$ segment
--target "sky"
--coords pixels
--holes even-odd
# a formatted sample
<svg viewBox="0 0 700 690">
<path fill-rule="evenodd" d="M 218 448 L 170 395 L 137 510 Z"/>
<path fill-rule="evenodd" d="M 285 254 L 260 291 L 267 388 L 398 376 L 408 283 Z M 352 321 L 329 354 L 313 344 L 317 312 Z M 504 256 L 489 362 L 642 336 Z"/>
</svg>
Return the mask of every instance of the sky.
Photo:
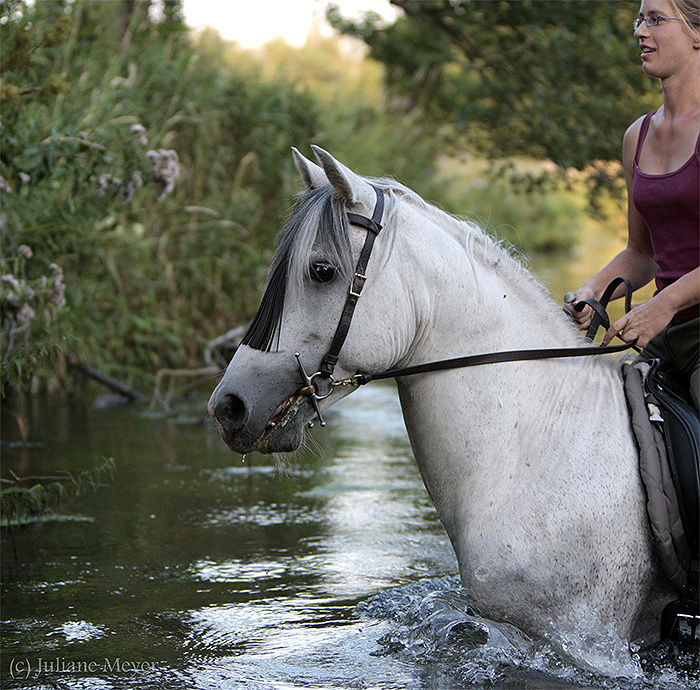
<svg viewBox="0 0 700 690">
<path fill-rule="evenodd" d="M 186 23 L 193 27 L 208 25 L 216 29 L 224 39 L 236 41 L 245 48 L 255 48 L 276 37 L 281 36 L 291 45 L 303 46 L 314 16 L 323 20 L 325 8 L 331 1 L 340 6 L 344 16 L 355 17 L 370 9 L 388 18 L 396 17 L 396 10 L 390 6 L 389 0 L 184 0 L 184 12 Z"/>
</svg>

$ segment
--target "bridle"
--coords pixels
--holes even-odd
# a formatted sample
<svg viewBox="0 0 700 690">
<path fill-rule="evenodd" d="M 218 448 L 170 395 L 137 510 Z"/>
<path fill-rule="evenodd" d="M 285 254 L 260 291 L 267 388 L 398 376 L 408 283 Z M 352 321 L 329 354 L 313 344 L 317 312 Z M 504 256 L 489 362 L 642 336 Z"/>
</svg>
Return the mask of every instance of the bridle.
<svg viewBox="0 0 700 690">
<path fill-rule="evenodd" d="M 350 224 L 363 227 L 367 232 L 340 318 L 329 349 L 322 359 L 318 371 L 310 375 L 304 369 L 299 353 L 295 353 L 298 367 L 305 383 L 298 393 L 309 396 L 321 426 L 326 426 L 317 403 L 330 396 L 335 386 L 343 384 L 333 380 L 333 372 L 350 327 L 356 306 L 366 282 L 366 270 L 376 238 L 382 229 L 381 222 L 384 210 L 384 196 L 382 190 L 371 184 L 376 196 L 376 201 L 371 218 L 355 213 L 347 212 L 347 217 Z M 321 382 L 325 382 L 326 388 L 322 388 Z"/>
<path fill-rule="evenodd" d="M 366 281 L 366 270 L 376 238 L 382 229 L 381 221 L 384 209 L 384 192 L 375 185 L 371 185 L 376 195 L 376 202 L 371 218 L 355 213 L 347 212 L 348 223 L 367 229 L 367 234 L 354 273 L 340 318 L 329 349 L 323 357 L 318 370 L 309 376 L 302 364 L 299 353 L 295 353 L 298 368 L 305 384 L 297 391 L 297 395 L 308 396 L 321 426 L 326 424 L 321 414 L 319 402 L 329 397 L 337 386 L 348 386 L 358 387 L 375 380 L 496 363 L 586 356 L 619 353 L 634 347 L 638 339 L 618 346 L 588 346 L 572 348 L 531 349 L 486 353 L 436 361 L 372 374 L 359 372 L 347 379 L 337 380 L 333 379 L 333 372 L 350 327 L 355 309 Z M 575 307 L 579 311 L 587 304 L 594 309 L 594 320 L 587 333 L 587 339 L 592 340 L 599 327 L 609 328 L 610 322 L 605 308 L 618 285 L 625 283 L 626 312 L 630 309 L 631 286 L 625 278 L 615 278 L 606 289 L 600 301 L 592 299 L 580 300 Z"/>
</svg>

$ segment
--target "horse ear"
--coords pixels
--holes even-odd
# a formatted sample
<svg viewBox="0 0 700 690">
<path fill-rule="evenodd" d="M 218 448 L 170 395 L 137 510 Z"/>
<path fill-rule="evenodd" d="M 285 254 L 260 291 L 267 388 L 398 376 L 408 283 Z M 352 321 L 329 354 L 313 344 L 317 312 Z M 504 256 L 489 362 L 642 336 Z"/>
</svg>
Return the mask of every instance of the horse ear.
<svg viewBox="0 0 700 690">
<path fill-rule="evenodd" d="M 307 188 L 313 190 L 322 187 L 327 186 L 329 182 L 322 168 L 306 158 L 295 148 L 295 147 L 291 147 L 295 166 Z"/>
<path fill-rule="evenodd" d="M 347 203 L 353 205 L 363 202 L 370 206 L 374 199 L 371 186 L 365 180 L 338 161 L 326 151 L 315 145 L 310 145 L 322 166 L 328 179 L 337 192 L 344 198 Z"/>
</svg>

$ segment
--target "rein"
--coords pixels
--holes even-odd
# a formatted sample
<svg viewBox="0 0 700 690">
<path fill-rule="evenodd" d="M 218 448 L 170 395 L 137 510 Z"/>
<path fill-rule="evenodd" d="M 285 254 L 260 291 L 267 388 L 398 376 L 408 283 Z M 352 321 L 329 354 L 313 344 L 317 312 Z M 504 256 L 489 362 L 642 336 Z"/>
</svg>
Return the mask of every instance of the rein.
<svg viewBox="0 0 700 690">
<path fill-rule="evenodd" d="M 365 273 L 376 237 L 382 229 L 381 223 L 384 207 L 384 198 L 382 190 L 372 184 L 377 199 L 371 219 L 348 211 L 347 216 L 350 223 L 364 228 L 368 231 L 330 348 L 321 361 L 318 371 L 309 375 L 302 364 L 299 353 L 295 353 L 297 365 L 305 384 L 295 394 L 309 397 L 321 426 L 326 426 L 318 403 L 331 395 L 335 387 L 349 385 L 358 387 L 371 381 L 446 370 L 499 363 L 613 354 L 622 352 L 635 347 L 637 339 L 619 346 L 586 346 L 570 348 L 531 349 L 495 352 L 464 356 L 395 369 L 373 374 L 358 372 L 350 378 L 339 380 L 333 379 L 333 372 L 350 327 L 354 311 L 366 281 Z M 609 328 L 610 322 L 606 309 L 608 302 L 620 284 L 625 284 L 625 312 L 629 311 L 631 302 L 631 283 L 626 279 L 618 277 L 609 284 L 599 301 L 592 299 L 579 300 L 574 308 L 580 312 L 587 304 L 596 312 L 586 335 L 587 339 L 592 340 L 600 327 Z M 573 294 L 568 292 L 565 301 L 573 301 Z"/>
<path fill-rule="evenodd" d="M 636 346 L 637 338 L 630 342 L 616 346 L 585 346 L 574 348 L 558 348 L 515 350 L 472 355 L 391 370 L 372 375 L 359 372 L 353 378 L 359 386 L 376 380 L 408 375 L 489 364 L 520 361 L 527 361 L 619 353 L 632 348 L 639 350 Z M 619 285 L 625 284 L 625 314 L 631 309 L 631 283 L 625 278 L 617 277 L 608 285 L 599 301 L 592 298 L 579 300 L 574 308 L 579 312 L 587 305 L 594 309 L 595 314 L 586 335 L 587 340 L 592 341 L 601 326 L 607 330 L 611 324 L 606 309 L 608 302 Z"/>
<path fill-rule="evenodd" d="M 632 342 L 617 346 L 588 346 L 573 348 L 527 349 L 522 350 L 504 351 L 472 355 L 443 360 L 386 371 L 378 374 L 367 374 L 360 371 L 348 380 L 351 384 L 364 385 L 373 380 L 378 380 L 403 376 L 490 364 L 521 361 L 529 361 L 619 353 L 631 348 L 636 344 L 636 339 Z"/>
</svg>

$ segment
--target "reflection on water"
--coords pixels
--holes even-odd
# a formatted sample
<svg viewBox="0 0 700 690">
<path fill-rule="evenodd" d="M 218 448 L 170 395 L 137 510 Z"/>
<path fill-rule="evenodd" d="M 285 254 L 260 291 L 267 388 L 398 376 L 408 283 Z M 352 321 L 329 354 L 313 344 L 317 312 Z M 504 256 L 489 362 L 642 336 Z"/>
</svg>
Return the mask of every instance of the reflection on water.
<svg viewBox="0 0 700 690">
<path fill-rule="evenodd" d="M 379 623 L 359 623 L 353 612 L 358 601 L 381 590 L 419 578 L 455 572 L 455 560 L 411 458 L 393 386 L 380 384 L 359 392 L 329 413 L 329 424 L 305 450 L 278 466 L 276 459 L 252 454 L 243 459 L 227 450 L 212 427 L 189 426 L 141 414 L 138 409 L 92 410 L 88 405 L 67 406 L 61 399 L 32 400 L 24 412 L 31 430 L 32 447 L 16 446 L 12 419 L 3 419 L 3 469 L 24 476 L 79 470 L 107 452 L 116 458 L 117 472 L 114 483 L 76 501 L 69 509 L 93 519 L 90 523 L 47 523 L 39 528 L 3 531 L 3 687 L 40 687 L 43 678 L 59 684 L 86 673 L 32 672 L 22 679 L 12 660 L 27 659 L 33 666 L 50 656 L 72 664 L 112 658 L 153 664 L 152 687 L 169 687 L 180 674 L 186 687 L 211 664 L 228 674 L 229 663 L 214 658 L 236 656 L 236 668 L 273 680 L 288 677 L 293 666 L 308 674 L 309 658 L 321 657 L 314 676 L 338 674 L 336 647 L 351 656 L 363 645 L 365 658 L 355 657 L 348 677 L 362 674 L 364 664 L 387 670 L 393 663 L 369 656 L 381 633 L 373 634 Z M 85 687 L 112 687 L 116 677 L 127 683 L 128 675 L 104 672 Z"/>
</svg>

